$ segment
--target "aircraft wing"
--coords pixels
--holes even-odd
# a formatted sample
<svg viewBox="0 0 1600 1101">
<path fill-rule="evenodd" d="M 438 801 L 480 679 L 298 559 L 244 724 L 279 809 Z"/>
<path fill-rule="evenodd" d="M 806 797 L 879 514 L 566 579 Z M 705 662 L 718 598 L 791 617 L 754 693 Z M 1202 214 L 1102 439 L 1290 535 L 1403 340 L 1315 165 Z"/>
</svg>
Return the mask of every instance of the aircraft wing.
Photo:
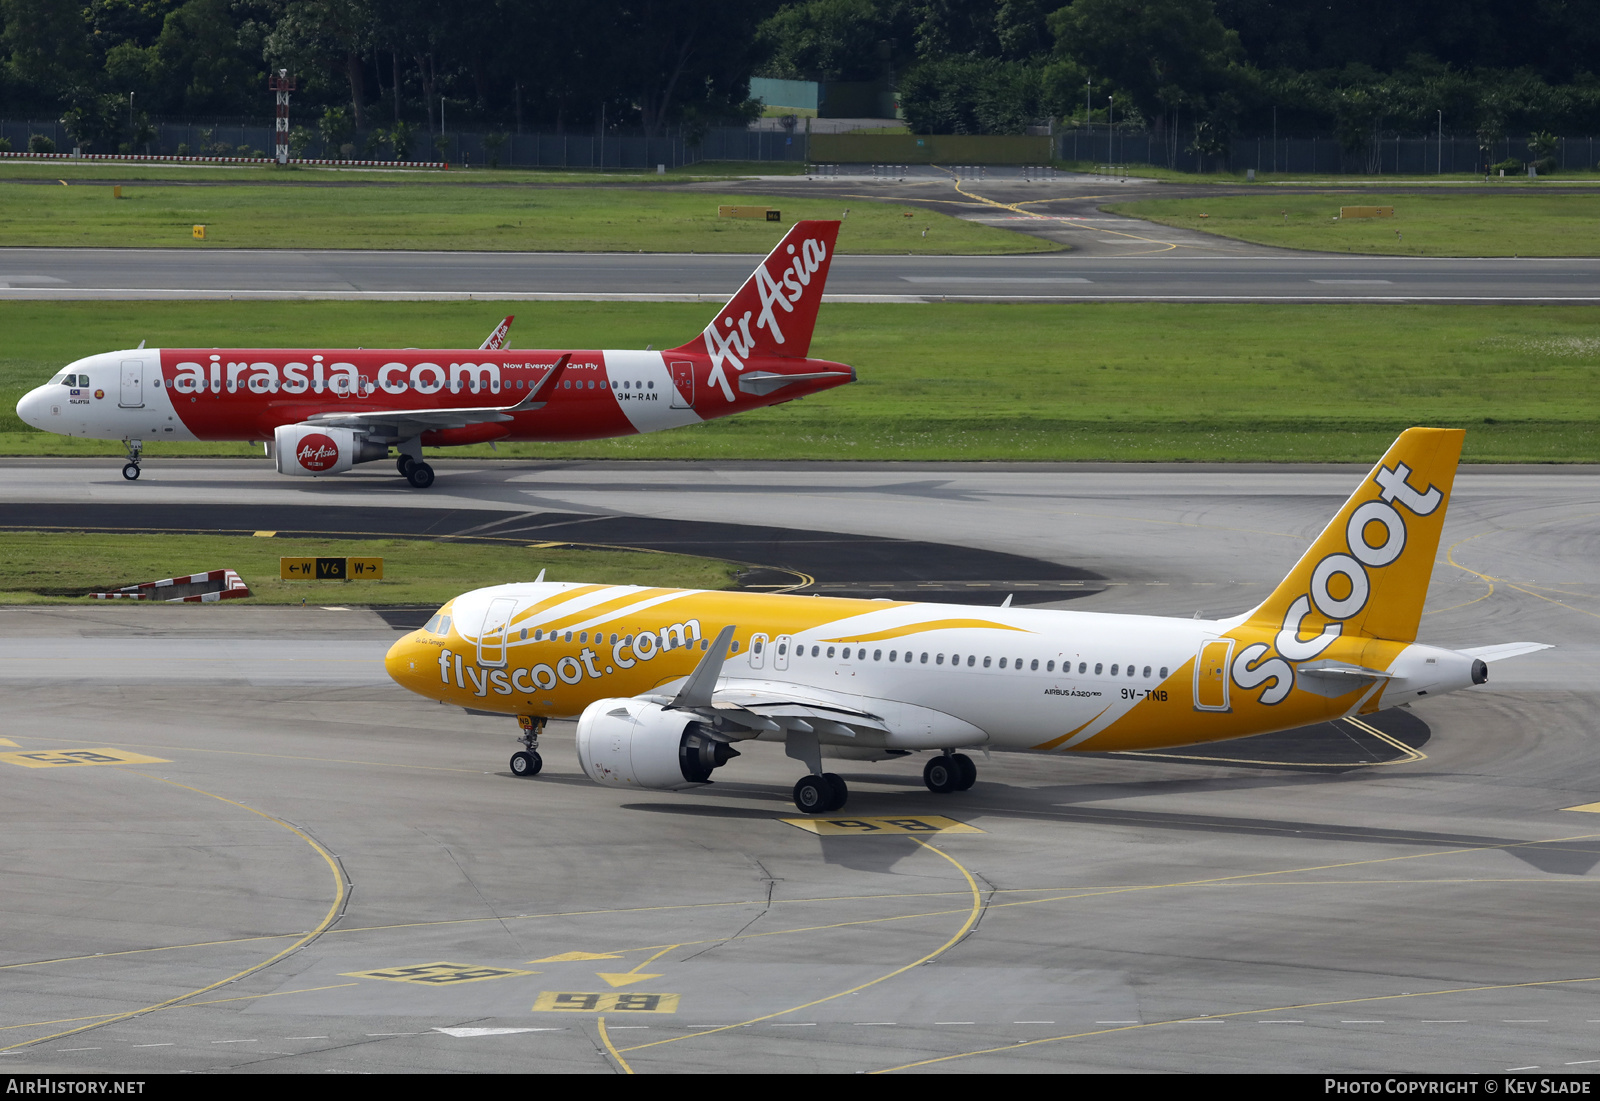
<svg viewBox="0 0 1600 1101">
<path fill-rule="evenodd" d="M 304 422 L 313 425 L 358 429 L 381 437 L 404 439 L 429 431 L 461 427 L 480 423 L 509 421 L 514 413 L 542 409 L 546 403 L 539 398 L 554 389 L 570 358 L 570 354 L 563 354 L 549 373 L 521 400 L 511 405 L 445 408 L 424 408 L 405 410 L 340 410 L 312 415 Z"/>
<path fill-rule="evenodd" d="M 751 736 L 782 729 L 853 739 L 859 733 L 888 734 L 892 728 L 885 718 L 871 710 L 869 701 L 788 683 L 726 677 L 718 679 L 708 698 L 687 704 L 677 703 L 677 708 L 746 728 Z M 674 706 L 676 697 L 668 693 L 673 686 L 667 684 L 664 691 L 644 697 L 667 706 Z"/>
</svg>

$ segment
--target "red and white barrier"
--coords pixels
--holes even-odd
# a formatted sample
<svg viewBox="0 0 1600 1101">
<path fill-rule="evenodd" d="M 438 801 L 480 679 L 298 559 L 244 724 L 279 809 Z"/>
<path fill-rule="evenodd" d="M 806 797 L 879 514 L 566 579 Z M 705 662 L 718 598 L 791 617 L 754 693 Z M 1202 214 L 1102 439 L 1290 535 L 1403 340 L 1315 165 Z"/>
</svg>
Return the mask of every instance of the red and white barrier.
<svg viewBox="0 0 1600 1101">
<path fill-rule="evenodd" d="M 118 154 L 88 154 L 13 152 L 0 152 L 0 158 L 22 159 L 138 162 L 158 162 L 169 163 L 273 165 L 278 163 L 274 158 L 254 158 L 223 156 L 181 156 Z M 428 162 L 291 158 L 286 162 L 291 165 L 392 167 L 397 168 L 449 169 L 449 162 Z"/>
<path fill-rule="evenodd" d="M 251 595 L 247 585 L 236 571 L 229 568 L 124 587 L 113 591 L 87 594 L 101 600 L 122 599 L 173 602 L 208 602 L 247 597 Z M 180 586 L 198 585 L 221 582 L 221 590 L 181 596 L 163 595 L 160 590 Z"/>
</svg>

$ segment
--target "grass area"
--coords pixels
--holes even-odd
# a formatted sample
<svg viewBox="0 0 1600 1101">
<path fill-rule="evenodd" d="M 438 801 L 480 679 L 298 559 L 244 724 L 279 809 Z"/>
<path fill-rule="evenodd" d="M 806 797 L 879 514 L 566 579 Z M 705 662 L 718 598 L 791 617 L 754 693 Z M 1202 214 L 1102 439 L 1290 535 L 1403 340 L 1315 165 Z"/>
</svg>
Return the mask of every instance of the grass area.
<svg viewBox="0 0 1600 1101">
<path fill-rule="evenodd" d="M 514 581 L 532 581 L 543 568 L 548 580 L 719 589 L 729 586 L 738 567 L 726 562 L 677 555 L 596 549 L 534 548 L 521 543 L 487 544 L 392 539 L 362 540 L 264 538 L 250 536 L 0 531 L 0 603 L 91 603 L 83 593 L 223 568 L 235 569 L 251 588 L 250 602 L 274 604 L 440 604 L 468 589 Z M 383 581 L 295 582 L 279 580 L 279 556 L 382 556 L 385 560 Z"/>
<path fill-rule="evenodd" d="M 57 186 L 0 182 L 0 246 L 162 246 L 178 248 L 342 248 L 517 251 L 767 252 L 783 232 L 765 221 L 718 218 L 718 205 L 760 205 L 781 209 L 785 226 L 805 218 L 839 218 L 844 203 L 832 198 L 802 199 L 635 188 L 474 188 L 416 183 L 403 186 L 234 186 L 124 185 L 118 200 L 108 185 Z M 840 237 L 839 251 L 856 253 L 1003 254 L 1059 250 L 1049 242 L 923 210 L 869 201 L 854 203 Z M 191 226 L 207 224 L 207 241 L 192 240 Z"/>
<path fill-rule="evenodd" d="M 1235 186 L 1314 186 L 1340 189 L 1351 188 L 1437 187 L 1447 189 L 1466 186 L 1485 187 L 1485 178 L 1479 173 L 1464 173 L 1405 175 L 1317 174 L 1259 171 L 1255 180 L 1250 182 L 1246 174 L 1247 166 L 1235 171 L 1219 169 L 1202 173 L 1176 170 L 1154 165 L 1133 164 L 1120 167 L 1119 176 L 1173 182 Z M 1600 182 L 1600 169 L 1562 170 L 1559 175 L 1531 178 L 1521 175 L 1491 178 L 1488 184 L 1498 189 L 1547 189 L 1564 185 L 1594 186 Z M 1057 169 L 1095 174 L 1104 167 L 1103 162 L 1080 160 L 1055 161 Z"/>
<path fill-rule="evenodd" d="M 1600 308 L 1543 306 L 1086 304 L 1032 305 L 930 305 L 829 304 L 821 313 L 811 354 L 857 366 L 860 382 L 801 401 L 669 432 L 606 441 L 449 449 L 441 455 L 510 458 L 735 459 L 1372 461 L 1406 425 L 1466 426 L 1468 461 L 1600 462 Z M 121 455 L 121 445 L 32 433 L 13 414 L 16 398 L 75 357 L 149 341 L 150 347 L 207 345 L 222 331 L 239 346 L 473 346 L 504 311 L 519 315 L 512 345 L 556 348 L 673 346 L 700 330 L 713 307 L 681 303 L 0 302 L 0 454 Z M 145 453 L 154 462 L 172 454 L 261 455 L 243 444 L 152 444 Z"/>
<path fill-rule="evenodd" d="M 652 169 L 466 168 L 435 169 L 370 166 L 355 167 L 194 164 L 123 161 L 33 161 L 0 159 L 0 181 L 35 181 L 68 180 L 127 182 L 149 181 L 300 184 L 381 182 L 386 183 L 424 183 L 441 186 L 505 186 L 523 184 L 643 184 L 660 183 L 664 177 Z M 667 169 L 665 179 L 675 183 L 715 180 L 732 176 L 803 175 L 804 164 L 793 162 L 706 161 Z"/>
<path fill-rule="evenodd" d="M 1167 225 L 1286 248 L 1406 256 L 1600 256 L 1600 195 L 1521 192 L 1498 194 L 1406 194 L 1362 193 L 1229 195 L 1203 199 L 1159 200 L 1114 204 L 1105 209 Z M 1338 219 L 1341 205 L 1394 206 L 1394 218 Z"/>
</svg>

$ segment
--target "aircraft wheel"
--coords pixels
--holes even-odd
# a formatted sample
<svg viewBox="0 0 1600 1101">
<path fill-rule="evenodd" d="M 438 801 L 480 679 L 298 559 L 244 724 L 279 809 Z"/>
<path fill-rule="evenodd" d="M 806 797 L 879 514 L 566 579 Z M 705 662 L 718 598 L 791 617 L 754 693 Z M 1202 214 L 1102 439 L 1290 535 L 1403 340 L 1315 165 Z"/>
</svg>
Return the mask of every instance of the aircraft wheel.
<svg viewBox="0 0 1600 1101">
<path fill-rule="evenodd" d="M 122 469 L 122 474 L 125 479 L 130 481 L 134 481 L 138 479 L 141 471 L 139 465 L 129 461 Z"/>
<path fill-rule="evenodd" d="M 826 813 L 830 810 L 834 792 L 832 785 L 822 776 L 808 775 L 797 782 L 793 790 L 793 799 L 797 809 L 806 814 Z"/>
<path fill-rule="evenodd" d="M 537 775 L 542 769 L 542 759 L 538 751 L 519 751 L 510 757 L 510 768 L 513 774 L 518 777 L 531 777 Z"/>
<path fill-rule="evenodd" d="M 928 761 L 924 769 L 924 781 L 929 790 L 935 793 L 949 793 L 957 789 L 962 774 L 958 766 L 951 757 L 941 754 Z"/>
<path fill-rule="evenodd" d="M 977 776 L 976 764 L 966 754 L 954 754 L 951 759 L 957 767 L 959 772 L 959 780 L 954 790 L 961 791 L 969 790 L 974 784 Z"/>
<path fill-rule="evenodd" d="M 426 489 L 433 484 L 435 476 L 432 467 L 425 463 L 415 463 L 407 475 L 407 479 L 412 486 L 419 489 Z"/>
<path fill-rule="evenodd" d="M 409 477 L 412 469 L 416 464 L 416 460 L 412 457 L 408 455 L 403 454 L 398 456 L 396 463 L 398 473 L 403 477 Z"/>
<path fill-rule="evenodd" d="M 844 780 L 836 774 L 824 773 L 821 778 L 828 783 L 831 793 L 831 799 L 826 808 L 825 812 L 833 812 L 843 808 L 848 798 L 848 789 Z"/>
</svg>

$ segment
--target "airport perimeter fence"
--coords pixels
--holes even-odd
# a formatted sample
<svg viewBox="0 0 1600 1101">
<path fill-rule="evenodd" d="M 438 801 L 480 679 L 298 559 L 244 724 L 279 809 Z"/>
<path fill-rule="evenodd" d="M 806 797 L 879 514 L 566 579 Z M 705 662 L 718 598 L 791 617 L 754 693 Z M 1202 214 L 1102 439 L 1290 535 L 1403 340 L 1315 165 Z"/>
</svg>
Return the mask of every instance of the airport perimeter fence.
<svg viewBox="0 0 1600 1101">
<path fill-rule="evenodd" d="M 495 162 L 504 167 L 598 168 L 652 171 L 657 165 L 675 168 L 710 160 L 805 162 L 805 135 L 731 127 L 711 128 L 693 145 L 682 134 L 657 137 L 627 134 L 584 134 L 447 132 L 441 144 L 433 133 L 414 133 L 407 160 L 444 160 L 457 165 L 483 166 Z M 273 156 L 275 135 L 271 126 L 231 123 L 165 122 L 153 124 L 154 138 L 130 151 L 165 156 Z M 345 143 L 332 144 L 315 137 L 296 155 L 305 158 L 360 160 L 395 160 L 393 146 L 375 130 L 358 130 Z M 28 152 L 30 136 L 37 134 L 49 139 L 58 153 L 71 153 L 74 141 L 59 121 L 0 120 L 0 138 L 8 139 L 14 152 Z M 112 153 L 114 149 L 95 147 L 87 152 Z"/>
<path fill-rule="evenodd" d="M 1108 132 L 1106 127 L 1060 131 L 1052 137 L 999 135 L 820 134 L 714 126 L 692 143 L 683 135 L 503 133 L 469 131 L 413 135 L 407 159 L 447 161 L 454 165 L 652 171 L 658 164 L 673 169 L 706 161 L 885 164 L 1041 165 L 1051 160 L 1082 163 L 1154 166 L 1189 172 L 1246 171 L 1304 174 L 1431 174 L 1481 171 L 1497 161 L 1530 161 L 1527 136 L 1499 138 L 1485 151 L 1474 137 L 1386 137 L 1350 151 L 1336 137 L 1235 137 L 1224 154 L 1203 156 L 1185 149 L 1183 138 L 1157 132 Z M 269 126 L 233 123 L 158 122 L 152 140 L 131 151 L 166 156 L 208 156 L 273 155 L 274 130 Z M 337 146 L 314 137 L 298 155 L 307 159 L 390 160 L 395 151 L 377 129 L 364 129 Z M 57 152 L 71 153 L 74 142 L 59 121 L 0 119 L 0 134 L 16 152 L 25 152 L 34 133 L 49 138 Z M 1558 170 L 1600 167 L 1600 142 L 1594 137 L 1558 138 L 1554 155 Z M 115 150 L 97 147 L 87 151 L 109 154 Z"/>
<path fill-rule="evenodd" d="M 1526 162 L 1534 159 L 1527 148 L 1531 136 L 1498 138 L 1482 149 L 1476 137 L 1385 137 L 1349 151 L 1338 139 L 1329 136 L 1304 138 L 1234 137 L 1225 155 L 1200 156 L 1184 149 L 1168 135 L 1152 133 L 1109 133 L 1103 128 L 1094 131 L 1070 130 L 1055 135 L 1057 159 L 1065 161 L 1162 167 L 1187 172 L 1246 171 L 1304 174 L 1417 175 L 1484 171 L 1489 165 L 1507 160 Z M 1558 169 L 1594 169 L 1600 161 L 1600 144 L 1595 137 L 1558 138 L 1554 157 Z"/>
</svg>

